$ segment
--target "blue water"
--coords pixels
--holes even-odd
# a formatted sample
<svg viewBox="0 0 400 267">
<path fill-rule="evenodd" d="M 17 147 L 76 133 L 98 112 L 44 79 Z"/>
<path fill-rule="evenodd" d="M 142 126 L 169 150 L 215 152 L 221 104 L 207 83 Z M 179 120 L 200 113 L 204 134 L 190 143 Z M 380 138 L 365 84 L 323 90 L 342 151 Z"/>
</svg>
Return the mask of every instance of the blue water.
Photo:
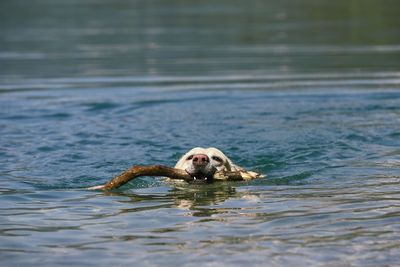
<svg viewBox="0 0 400 267">
<path fill-rule="evenodd" d="M 0 86 L 0 266 L 11 266 L 233 266 L 396 266 L 400 261 L 400 36 L 398 28 L 397 2 L 391 1 L 377 7 L 373 1 L 300 2 L 279 1 L 219 2 L 107 1 L 51 1 L 35 0 L 28 3 L 21 1 L 1 2 Z M 182 154 L 194 146 L 215 146 L 222 150 L 238 165 L 266 174 L 266 178 L 245 182 L 224 182 L 207 185 L 175 186 L 159 178 L 141 177 L 113 192 L 86 191 L 89 186 L 102 184 L 132 165 L 162 164 L 172 167 Z"/>
</svg>

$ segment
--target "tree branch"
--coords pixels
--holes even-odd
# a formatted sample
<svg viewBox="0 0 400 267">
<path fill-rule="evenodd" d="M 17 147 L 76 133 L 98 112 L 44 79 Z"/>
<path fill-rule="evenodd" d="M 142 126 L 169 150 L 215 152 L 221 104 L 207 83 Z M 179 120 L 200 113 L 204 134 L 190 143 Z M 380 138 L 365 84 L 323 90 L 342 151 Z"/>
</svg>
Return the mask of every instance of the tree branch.
<svg viewBox="0 0 400 267">
<path fill-rule="evenodd" d="M 189 175 L 185 170 L 177 169 L 159 165 L 151 165 L 149 166 L 134 166 L 117 176 L 113 178 L 107 183 L 103 185 L 95 186 L 88 188 L 90 190 L 108 190 L 117 188 L 138 177 L 145 176 L 156 176 L 167 177 L 171 179 L 175 179 L 182 180 L 189 182 L 193 181 L 196 179 Z M 242 172 L 239 171 L 235 172 L 219 172 L 214 175 L 214 180 L 225 180 L 236 181 L 245 180 L 245 177 L 242 176 Z"/>
</svg>

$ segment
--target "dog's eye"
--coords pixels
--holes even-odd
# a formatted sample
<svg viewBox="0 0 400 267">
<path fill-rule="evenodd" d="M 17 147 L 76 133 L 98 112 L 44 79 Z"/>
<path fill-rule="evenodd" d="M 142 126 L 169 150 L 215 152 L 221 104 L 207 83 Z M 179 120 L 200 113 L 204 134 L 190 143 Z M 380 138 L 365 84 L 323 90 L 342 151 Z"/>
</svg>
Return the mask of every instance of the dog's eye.
<svg viewBox="0 0 400 267">
<path fill-rule="evenodd" d="M 193 159 L 193 155 L 190 155 L 189 158 L 188 156 L 186 160 L 192 160 Z"/>
<path fill-rule="evenodd" d="M 222 158 L 221 158 L 217 156 L 212 156 L 212 159 L 218 162 L 223 162 Z"/>
</svg>

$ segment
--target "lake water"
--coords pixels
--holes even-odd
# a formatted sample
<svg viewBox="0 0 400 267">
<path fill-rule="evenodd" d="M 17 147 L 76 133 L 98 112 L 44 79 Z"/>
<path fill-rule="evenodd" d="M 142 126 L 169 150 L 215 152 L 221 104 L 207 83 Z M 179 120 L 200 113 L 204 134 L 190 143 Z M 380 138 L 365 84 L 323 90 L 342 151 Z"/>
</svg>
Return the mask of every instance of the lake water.
<svg viewBox="0 0 400 267">
<path fill-rule="evenodd" d="M 30 0 L 5 0 L 0 5 L 0 266 L 227 266 L 395 266 L 400 264 L 400 32 L 400 1 L 193 1 Z M 102 184 L 134 164 L 160 164 L 173 166 L 182 154 L 194 146 L 216 146 L 241 166 L 267 174 L 267 178 L 252 181 L 176 187 L 158 178 L 143 177 L 111 192 L 87 191 L 85 187 Z"/>
</svg>

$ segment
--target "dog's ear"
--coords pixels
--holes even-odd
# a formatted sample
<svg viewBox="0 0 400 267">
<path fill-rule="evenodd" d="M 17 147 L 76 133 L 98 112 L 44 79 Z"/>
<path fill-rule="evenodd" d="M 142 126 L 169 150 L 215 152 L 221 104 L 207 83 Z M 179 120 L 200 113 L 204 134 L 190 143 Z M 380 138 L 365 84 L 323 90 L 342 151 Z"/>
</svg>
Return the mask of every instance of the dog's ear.
<svg viewBox="0 0 400 267">
<path fill-rule="evenodd" d="M 226 171 L 239 171 L 238 166 L 237 166 L 227 157 L 226 156 L 226 161 L 224 165 L 226 169 Z"/>
<path fill-rule="evenodd" d="M 226 161 L 227 159 L 226 165 L 229 165 L 229 167 L 228 171 L 246 171 L 243 168 L 235 164 L 227 157 L 226 156 Z"/>
</svg>

